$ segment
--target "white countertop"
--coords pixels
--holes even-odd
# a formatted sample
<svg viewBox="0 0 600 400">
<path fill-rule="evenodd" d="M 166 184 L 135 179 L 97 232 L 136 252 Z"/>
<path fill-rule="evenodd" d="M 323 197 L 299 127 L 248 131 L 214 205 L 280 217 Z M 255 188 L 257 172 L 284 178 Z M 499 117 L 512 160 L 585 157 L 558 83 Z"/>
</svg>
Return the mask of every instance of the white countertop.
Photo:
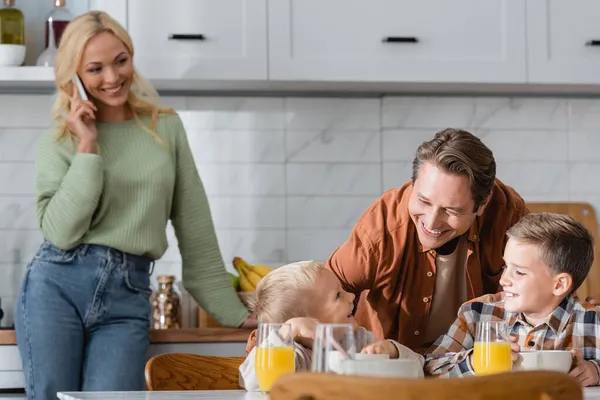
<svg viewBox="0 0 600 400">
<path fill-rule="evenodd" d="M 256 392 L 250 392 L 234 390 L 227 390 L 225 391 L 163 391 L 121 392 L 58 392 L 58 398 L 62 400 L 129 400 L 190 400 L 194 399 L 215 400 L 227 399 L 232 400 L 268 400 L 269 396 Z M 593 388 L 584 388 L 584 400 L 600 400 L 600 386 Z"/>
<path fill-rule="evenodd" d="M 207 390 L 205 391 L 151 391 L 129 392 L 58 392 L 58 398 L 62 400 L 157 400 L 190 400 L 194 399 L 215 400 L 227 399 L 230 400 L 268 400 L 269 396 L 258 392 L 248 392 L 241 390 L 215 390 L 213 391 Z"/>
</svg>

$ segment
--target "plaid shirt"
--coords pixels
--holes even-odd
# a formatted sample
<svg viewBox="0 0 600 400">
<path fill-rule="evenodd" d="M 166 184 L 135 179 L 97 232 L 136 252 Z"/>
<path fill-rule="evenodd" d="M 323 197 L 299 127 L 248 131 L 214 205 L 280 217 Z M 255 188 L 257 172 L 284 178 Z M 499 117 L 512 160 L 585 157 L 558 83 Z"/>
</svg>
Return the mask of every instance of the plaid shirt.
<svg viewBox="0 0 600 400">
<path fill-rule="evenodd" d="M 584 359 L 594 362 L 600 374 L 600 307 L 584 302 L 573 296 L 566 297 L 554 311 L 541 323 L 534 327 L 527 323 L 522 314 L 509 312 L 504 309 L 503 292 L 483 296 L 464 303 L 459 310 L 457 319 L 445 334 L 436 340 L 427 353 L 424 367 L 426 375 L 441 375 L 447 377 L 457 377 L 475 375 L 469 357 L 473 349 L 476 323 L 486 321 L 506 321 L 511 335 L 517 337 L 521 351 L 532 350 L 561 350 L 578 349 L 582 351 Z"/>
</svg>

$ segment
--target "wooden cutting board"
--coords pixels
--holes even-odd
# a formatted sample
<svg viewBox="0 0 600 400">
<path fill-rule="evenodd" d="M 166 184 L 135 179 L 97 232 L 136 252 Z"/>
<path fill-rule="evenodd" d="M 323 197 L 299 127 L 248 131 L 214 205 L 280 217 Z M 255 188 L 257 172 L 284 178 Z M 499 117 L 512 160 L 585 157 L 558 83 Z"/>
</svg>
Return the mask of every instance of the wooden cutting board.
<svg viewBox="0 0 600 400">
<path fill-rule="evenodd" d="M 567 202 L 563 203 L 557 202 L 532 202 L 526 204 L 531 213 L 544 212 L 549 212 L 569 215 L 582 224 L 591 232 L 595 240 L 594 257 L 594 262 L 586 280 L 577 291 L 577 294 L 582 300 L 589 296 L 600 301 L 600 254 L 598 250 L 599 243 L 598 224 L 595 210 L 591 204 L 587 203 Z"/>
</svg>

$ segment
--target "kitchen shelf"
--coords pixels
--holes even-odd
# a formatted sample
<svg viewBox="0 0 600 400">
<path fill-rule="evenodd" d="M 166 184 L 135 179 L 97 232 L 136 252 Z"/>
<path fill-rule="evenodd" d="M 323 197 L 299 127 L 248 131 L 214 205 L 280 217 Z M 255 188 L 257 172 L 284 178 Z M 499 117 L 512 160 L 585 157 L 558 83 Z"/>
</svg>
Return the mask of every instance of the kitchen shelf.
<svg viewBox="0 0 600 400">
<path fill-rule="evenodd" d="M 227 342 L 239 342 L 246 343 L 252 331 L 251 329 L 225 328 L 184 328 L 180 329 L 158 330 L 150 329 L 150 341 L 152 344 L 165 343 L 194 343 Z"/>
<path fill-rule="evenodd" d="M 28 81 L 41 81 L 54 82 L 54 73 L 52 67 L 26 66 L 20 66 L 18 67 L 0 67 L 0 81 L 11 81 L 15 80 Z"/>
<path fill-rule="evenodd" d="M 25 92 L 29 90 L 42 90 L 53 89 L 55 88 L 53 67 L 24 66 L 20 66 L 18 67 L 0 67 L 0 91 Z"/>
<path fill-rule="evenodd" d="M 152 344 L 167 343 L 217 343 L 238 342 L 245 343 L 253 330 L 247 329 L 225 328 L 183 328 L 181 329 L 160 330 L 150 329 L 150 341 Z M 0 330 L 0 345 L 16 345 L 16 336 L 14 330 Z"/>
<path fill-rule="evenodd" d="M 427 94 L 484 95 L 494 94 L 503 95 L 554 95 L 559 93 L 563 96 L 572 95 L 592 95 L 597 96 L 600 91 L 600 85 L 594 84 L 585 85 L 547 84 L 505 84 L 423 83 L 415 82 L 409 83 L 385 82 L 381 83 L 365 82 L 305 82 L 268 80 L 248 81 L 244 80 L 228 81 L 185 77 L 164 79 L 145 75 L 161 94 L 184 95 L 208 94 L 212 95 L 233 94 L 241 95 L 264 94 L 283 96 L 322 93 L 333 95 L 346 95 L 350 93 L 366 95 Z M 53 67 L 21 66 L 19 67 L 0 67 L 0 93 L 51 93 L 55 91 Z"/>
<path fill-rule="evenodd" d="M 16 337 L 15 332 L 14 330 L 6 329 L 2 329 L 4 330 L 0 330 L 0 345 L 15 345 L 16 343 Z"/>
</svg>

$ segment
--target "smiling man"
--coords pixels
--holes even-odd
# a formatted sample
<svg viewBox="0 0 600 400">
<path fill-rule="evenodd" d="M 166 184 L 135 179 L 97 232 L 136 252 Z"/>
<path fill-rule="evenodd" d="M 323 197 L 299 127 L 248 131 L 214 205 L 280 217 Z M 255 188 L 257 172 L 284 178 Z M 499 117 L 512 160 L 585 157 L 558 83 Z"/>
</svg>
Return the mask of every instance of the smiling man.
<svg viewBox="0 0 600 400">
<path fill-rule="evenodd" d="M 418 352 L 424 352 L 453 323 L 461 303 L 484 294 L 497 292 L 503 264 L 502 256 L 508 228 L 528 212 L 522 198 L 511 188 L 496 178 L 496 165 L 492 152 L 475 136 L 463 130 L 446 129 L 437 133 L 431 141 L 423 143 L 417 150 L 413 165 L 413 178 L 400 187 L 389 190 L 370 206 L 359 219 L 346 242 L 333 252 L 327 263 L 341 281 L 345 290 L 360 296 L 356 311 L 356 319 L 359 324 L 374 332 L 378 338 L 394 339 Z"/>
</svg>

